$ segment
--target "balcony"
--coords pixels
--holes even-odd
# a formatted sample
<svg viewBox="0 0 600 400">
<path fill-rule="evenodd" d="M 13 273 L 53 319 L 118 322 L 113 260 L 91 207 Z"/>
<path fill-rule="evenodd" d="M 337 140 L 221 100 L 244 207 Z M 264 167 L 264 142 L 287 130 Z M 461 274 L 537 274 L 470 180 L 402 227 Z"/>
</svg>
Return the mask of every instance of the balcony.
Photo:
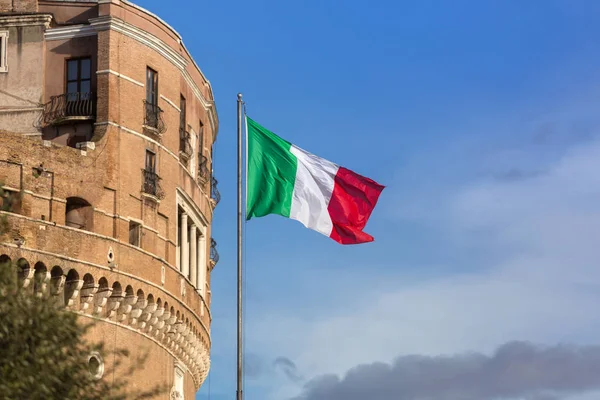
<svg viewBox="0 0 600 400">
<path fill-rule="evenodd" d="M 163 199 L 166 196 L 160 184 L 161 178 L 153 171 L 142 169 L 143 177 L 143 181 L 142 192 L 155 198 L 159 200 Z"/>
<path fill-rule="evenodd" d="M 144 120 L 143 124 L 145 129 L 149 130 L 158 135 L 163 134 L 166 130 L 166 125 L 163 118 L 163 110 L 157 105 L 144 100 Z"/>
<path fill-rule="evenodd" d="M 218 182 L 213 176 L 211 184 L 211 199 L 214 201 L 215 205 L 219 203 L 221 199 L 221 196 L 217 186 Z"/>
<path fill-rule="evenodd" d="M 51 97 L 49 102 L 43 105 L 43 112 L 41 116 L 41 127 L 45 127 L 51 125 L 59 125 L 65 123 L 76 121 L 91 121 L 95 120 L 95 94 L 90 92 L 83 93 L 69 93 Z"/>
<path fill-rule="evenodd" d="M 198 182 L 200 185 L 204 185 L 208 180 L 210 176 L 210 172 L 208 168 L 208 158 L 202 154 L 198 154 L 199 163 L 198 166 Z"/>
<path fill-rule="evenodd" d="M 190 133 L 186 131 L 183 127 L 180 127 L 180 134 L 179 153 L 180 157 L 186 161 L 191 157 L 193 153 L 193 149 L 191 143 L 191 137 Z"/>
<path fill-rule="evenodd" d="M 217 241 L 211 238 L 210 256 L 210 260 L 214 269 L 214 267 L 219 261 L 219 254 L 217 250 Z"/>
</svg>

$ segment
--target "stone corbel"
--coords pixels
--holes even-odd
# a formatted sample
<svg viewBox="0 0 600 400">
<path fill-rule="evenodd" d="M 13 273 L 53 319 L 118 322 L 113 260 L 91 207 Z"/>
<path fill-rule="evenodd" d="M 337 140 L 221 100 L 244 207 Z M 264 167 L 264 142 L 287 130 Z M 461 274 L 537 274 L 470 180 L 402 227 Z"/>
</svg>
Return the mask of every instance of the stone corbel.
<svg viewBox="0 0 600 400">
<path fill-rule="evenodd" d="M 106 287 L 100 289 L 99 290 L 94 297 L 94 308 L 93 313 L 96 315 L 100 314 L 103 308 L 107 303 L 109 297 L 111 296 L 112 292 L 112 288 Z"/>
<path fill-rule="evenodd" d="M 44 272 L 34 274 L 34 285 L 35 291 L 36 296 L 41 298 L 42 297 L 44 292 L 46 292 L 47 288 L 47 284 L 50 280 L 51 275 L 49 274 L 51 273 L 46 271 Z"/>
<path fill-rule="evenodd" d="M 84 283 L 84 280 L 72 280 L 65 283 L 64 296 L 64 307 L 71 307 L 75 304 L 75 299 L 77 298 Z"/>
<path fill-rule="evenodd" d="M 126 295 L 120 303 L 117 313 L 117 321 L 121 322 L 125 320 L 133 308 L 138 299 L 137 295 Z"/>
<path fill-rule="evenodd" d="M 117 312 L 120 307 L 120 304 L 124 301 L 125 297 L 125 296 L 122 292 L 116 294 L 114 293 L 109 297 L 106 308 L 107 312 L 107 318 L 111 318 L 117 315 Z"/>
<path fill-rule="evenodd" d="M 66 280 L 66 276 L 62 275 L 54 277 L 51 278 L 51 286 L 50 284 L 51 289 L 50 291 L 52 296 L 59 296 L 63 293 L 65 285 Z"/>
<path fill-rule="evenodd" d="M 156 311 L 157 307 L 157 303 L 151 303 L 146 306 L 140 318 L 139 319 L 140 325 L 140 329 L 144 329 L 147 324 L 150 320 L 152 316 L 152 314 Z"/>
<path fill-rule="evenodd" d="M 84 284 L 80 291 L 80 310 L 84 312 L 90 308 L 90 304 L 93 302 L 95 293 L 99 290 L 99 284 Z"/>
<path fill-rule="evenodd" d="M 135 326 L 138 322 L 138 320 L 142 314 L 142 313 L 147 306 L 148 302 L 147 299 L 143 298 L 138 298 L 137 303 L 134 305 L 132 310 L 130 314 L 131 322 L 129 323 L 133 326 Z"/>
<path fill-rule="evenodd" d="M 164 307 L 159 307 L 157 306 L 156 310 L 153 312 L 150 320 L 149 323 L 152 327 L 156 327 L 165 311 Z"/>
<path fill-rule="evenodd" d="M 34 276 L 35 270 L 32 268 L 28 268 L 26 269 L 20 269 L 19 272 L 19 278 L 22 282 L 23 289 L 24 288 L 28 288 Z"/>
</svg>

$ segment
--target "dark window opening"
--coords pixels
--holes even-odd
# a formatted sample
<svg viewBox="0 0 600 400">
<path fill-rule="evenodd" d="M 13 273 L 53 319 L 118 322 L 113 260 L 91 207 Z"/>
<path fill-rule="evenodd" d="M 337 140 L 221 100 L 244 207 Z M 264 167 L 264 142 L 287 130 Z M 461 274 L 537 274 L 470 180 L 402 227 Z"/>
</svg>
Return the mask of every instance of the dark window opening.
<svg viewBox="0 0 600 400">
<path fill-rule="evenodd" d="M 158 72 L 148 67 L 147 69 L 146 88 L 146 101 L 150 104 L 156 106 L 158 105 Z"/>
<path fill-rule="evenodd" d="M 202 121 L 199 121 L 199 131 L 198 135 L 199 149 L 199 154 L 202 155 L 203 155 L 204 145 L 204 125 Z"/>
<path fill-rule="evenodd" d="M 129 242 L 130 244 L 135 246 L 140 247 L 141 231 L 141 224 L 134 221 L 130 221 L 129 224 Z"/>
<path fill-rule="evenodd" d="M 75 197 L 67 198 L 65 221 L 65 225 L 69 227 L 90 231 L 93 229 L 93 208 L 89 202 L 81 198 Z"/>
<path fill-rule="evenodd" d="M 146 98 L 144 102 L 145 109 L 144 120 L 144 125 L 151 128 L 158 130 L 159 133 L 163 133 L 166 128 L 162 116 L 162 110 L 158 105 L 159 96 L 158 91 L 158 73 L 154 70 L 148 67 L 147 69 L 146 84 Z"/>
<path fill-rule="evenodd" d="M 202 183 L 206 182 L 210 174 L 208 168 L 208 160 L 204 153 L 204 125 L 202 121 L 199 121 L 199 128 L 198 139 L 199 143 L 198 160 L 198 178 L 201 184 Z"/>
<path fill-rule="evenodd" d="M 143 192 L 151 195 L 161 199 L 164 197 L 164 193 L 160 185 L 160 178 L 156 171 L 156 157 L 155 153 L 149 150 L 146 150 L 145 167 L 143 171 Z"/>
<path fill-rule="evenodd" d="M 182 95 L 180 97 L 180 111 L 181 109 L 180 116 L 180 129 L 181 129 L 185 130 L 186 126 L 186 119 L 187 121 L 186 114 L 187 110 L 186 109 L 186 101 L 185 97 Z"/>
<path fill-rule="evenodd" d="M 187 130 L 187 123 L 186 125 L 187 117 L 187 109 L 185 96 L 181 95 L 180 98 L 180 125 L 179 132 L 180 142 L 179 149 L 185 159 L 183 160 L 186 161 L 191 156 L 193 152 L 190 139 L 190 134 Z"/>
<path fill-rule="evenodd" d="M 6 72 L 7 70 L 7 38 L 6 34 L 2 34 L 4 35 L 0 35 L 0 72 Z"/>
<path fill-rule="evenodd" d="M 73 59 L 67 60 L 66 87 L 66 100 L 63 111 L 63 117 L 82 116 L 91 116 L 93 113 L 91 80 L 92 75 L 91 66 L 91 58 L 87 57 L 85 58 Z M 60 103 L 60 97 L 54 99 Z M 60 110 L 59 104 L 55 104 Z"/>
<path fill-rule="evenodd" d="M 75 94 L 89 94 L 91 91 L 91 58 L 87 57 L 88 58 L 72 59 L 67 61 L 67 69 L 66 92 L 71 100 Z"/>
<path fill-rule="evenodd" d="M 2 211 L 19 214 L 21 213 L 21 196 L 20 192 L 7 189 L 0 187 L 0 211 Z"/>
<path fill-rule="evenodd" d="M 146 150 L 145 169 L 146 171 L 154 173 L 156 172 L 156 157 L 155 153 L 149 150 Z"/>
</svg>

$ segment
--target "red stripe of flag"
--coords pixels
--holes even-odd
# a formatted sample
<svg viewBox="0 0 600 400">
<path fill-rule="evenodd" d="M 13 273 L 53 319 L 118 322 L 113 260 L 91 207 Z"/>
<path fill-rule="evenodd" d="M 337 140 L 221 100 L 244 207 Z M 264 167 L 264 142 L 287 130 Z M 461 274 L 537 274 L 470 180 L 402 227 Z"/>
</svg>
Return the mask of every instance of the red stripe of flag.
<svg viewBox="0 0 600 400">
<path fill-rule="evenodd" d="M 328 211 L 333 223 L 333 227 L 330 237 L 339 243 L 344 244 L 358 244 L 374 241 L 373 237 L 362 231 L 366 225 L 369 218 L 378 200 L 381 193 L 385 187 L 370 179 L 362 176 L 342 167 L 340 167 L 335 177 L 335 183 L 331 199 L 328 206 Z"/>
</svg>

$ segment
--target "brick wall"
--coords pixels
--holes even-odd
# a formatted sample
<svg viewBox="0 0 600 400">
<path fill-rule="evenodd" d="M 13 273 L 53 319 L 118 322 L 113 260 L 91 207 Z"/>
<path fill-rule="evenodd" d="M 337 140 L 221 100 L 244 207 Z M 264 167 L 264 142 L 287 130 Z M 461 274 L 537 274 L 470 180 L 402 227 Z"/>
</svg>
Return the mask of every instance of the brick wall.
<svg viewBox="0 0 600 400">
<path fill-rule="evenodd" d="M 0 0 L 0 13 L 13 12 L 38 12 L 38 0 Z"/>
</svg>

